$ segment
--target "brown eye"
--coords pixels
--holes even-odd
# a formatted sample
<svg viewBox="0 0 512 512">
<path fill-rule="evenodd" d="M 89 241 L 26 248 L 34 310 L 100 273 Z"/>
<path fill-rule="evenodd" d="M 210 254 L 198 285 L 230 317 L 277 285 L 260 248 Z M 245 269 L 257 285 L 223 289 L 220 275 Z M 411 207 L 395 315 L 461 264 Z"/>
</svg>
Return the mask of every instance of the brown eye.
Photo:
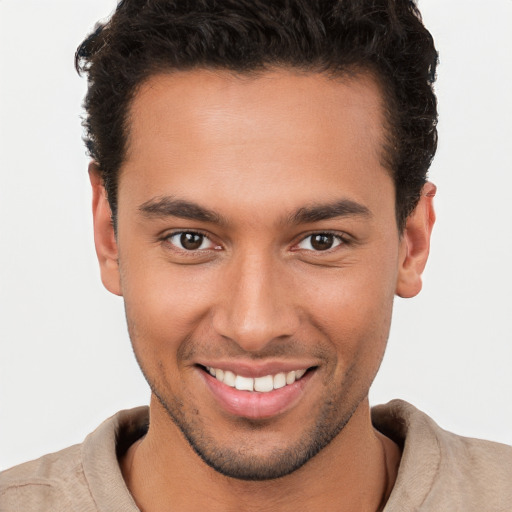
<svg viewBox="0 0 512 512">
<path fill-rule="evenodd" d="M 319 234 L 311 236 L 311 246 L 316 250 L 321 251 L 330 249 L 333 245 L 334 239 L 333 235 L 327 234 Z"/>
<path fill-rule="evenodd" d="M 194 232 L 180 232 L 172 235 L 167 239 L 170 243 L 180 249 L 188 251 L 192 251 L 212 248 L 212 244 L 210 240 L 204 235 L 200 233 Z"/>
<path fill-rule="evenodd" d="M 299 243 L 298 246 L 300 249 L 304 249 L 314 251 L 326 251 L 335 247 L 343 243 L 342 237 L 336 235 L 328 233 L 316 233 L 308 236 Z"/>
<path fill-rule="evenodd" d="M 200 248 L 203 242 L 204 236 L 196 233 L 182 233 L 180 237 L 180 242 L 183 248 L 190 250 L 196 250 Z"/>
</svg>

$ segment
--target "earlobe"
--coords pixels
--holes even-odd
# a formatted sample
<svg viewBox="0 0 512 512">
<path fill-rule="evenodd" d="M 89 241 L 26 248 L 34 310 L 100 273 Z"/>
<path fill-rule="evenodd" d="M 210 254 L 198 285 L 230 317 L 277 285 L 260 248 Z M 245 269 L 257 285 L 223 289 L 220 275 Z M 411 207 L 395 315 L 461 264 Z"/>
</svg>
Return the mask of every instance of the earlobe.
<svg viewBox="0 0 512 512">
<path fill-rule="evenodd" d="M 401 297 L 408 298 L 413 297 L 419 293 L 422 287 L 422 283 L 421 276 L 425 267 L 429 255 L 431 234 L 435 219 L 435 214 L 433 204 L 433 199 L 436 192 L 436 186 L 428 181 L 423 187 L 420 199 L 414 211 L 409 215 L 404 232 L 402 236 L 400 256 L 400 265 L 398 275 L 396 290 L 396 294 Z"/>
<path fill-rule="evenodd" d="M 118 252 L 117 243 L 111 216 L 111 210 L 101 176 L 101 172 L 94 161 L 89 164 L 89 175 L 92 188 L 92 201 L 94 232 L 94 238 L 97 257 L 99 262 L 102 281 L 107 290 L 116 295 L 122 295 L 120 283 L 120 277 L 118 261 Z"/>
</svg>

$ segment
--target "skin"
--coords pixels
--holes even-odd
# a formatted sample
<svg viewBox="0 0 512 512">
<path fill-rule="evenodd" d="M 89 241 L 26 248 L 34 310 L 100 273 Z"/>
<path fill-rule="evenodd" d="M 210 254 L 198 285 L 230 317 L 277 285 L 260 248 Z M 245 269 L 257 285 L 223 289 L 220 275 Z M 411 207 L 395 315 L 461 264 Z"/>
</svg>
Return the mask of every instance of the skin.
<svg viewBox="0 0 512 512">
<path fill-rule="evenodd" d="M 394 294 L 410 298 L 420 291 L 434 216 L 432 205 L 433 185 L 427 184 L 403 234 L 397 232 L 393 181 L 381 162 L 384 133 L 380 90 L 370 76 L 333 80 L 321 75 L 278 69 L 254 77 L 237 77 L 227 72 L 198 70 L 151 77 L 140 89 L 131 106 L 129 146 L 119 179 L 117 237 L 112 228 L 108 203 L 96 165 L 91 163 L 95 241 L 104 285 L 113 293 L 124 297 L 130 336 L 137 359 L 152 389 L 149 432 L 131 447 L 121 463 L 124 477 L 139 507 L 145 511 L 168 510 L 169 504 L 182 511 L 380 510 L 392 489 L 400 457 L 398 447 L 371 426 L 368 392 L 383 357 L 389 332 Z M 312 368 L 299 394 L 282 411 L 265 418 L 251 418 L 229 413 L 212 397 L 203 364 L 240 370 L 287 365 Z M 179 246 L 182 232 L 205 234 L 199 249 L 189 250 Z M 329 234 L 329 250 L 314 250 L 311 235 Z M 324 218 L 299 215 L 319 206 Z M 351 206 L 334 217 L 331 205 Z M 197 207 L 214 214 L 200 219 Z M 308 458 L 307 450 L 319 453 Z"/>
</svg>

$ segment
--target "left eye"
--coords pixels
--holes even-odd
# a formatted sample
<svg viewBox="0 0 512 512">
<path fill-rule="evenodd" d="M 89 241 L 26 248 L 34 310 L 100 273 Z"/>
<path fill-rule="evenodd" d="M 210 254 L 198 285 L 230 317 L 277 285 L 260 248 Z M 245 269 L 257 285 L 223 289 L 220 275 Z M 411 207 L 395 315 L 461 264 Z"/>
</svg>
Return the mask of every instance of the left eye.
<svg viewBox="0 0 512 512">
<path fill-rule="evenodd" d="M 335 247 L 339 245 L 343 242 L 340 236 L 338 236 L 328 233 L 318 233 L 310 235 L 301 241 L 297 246 L 298 248 L 303 249 L 315 251 L 326 251 Z"/>
<path fill-rule="evenodd" d="M 170 243 L 180 249 L 187 251 L 192 251 L 199 250 L 210 249 L 214 248 L 214 245 L 209 238 L 204 235 L 200 233 L 194 232 L 181 232 L 170 235 L 167 239 Z"/>
</svg>

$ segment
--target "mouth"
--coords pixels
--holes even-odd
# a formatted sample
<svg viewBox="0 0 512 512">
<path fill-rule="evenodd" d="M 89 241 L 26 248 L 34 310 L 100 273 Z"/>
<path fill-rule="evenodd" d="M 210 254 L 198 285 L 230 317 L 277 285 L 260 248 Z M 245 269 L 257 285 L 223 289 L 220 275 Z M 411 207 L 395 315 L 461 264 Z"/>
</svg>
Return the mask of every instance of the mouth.
<svg viewBox="0 0 512 512">
<path fill-rule="evenodd" d="M 264 376 L 255 378 L 238 375 L 228 370 L 225 371 L 219 368 L 207 367 L 203 367 L 207 372 L 217 380 L 232 388 L 242 391 L 256 392 L 263 393 L 268 393 L 294 383 L 302 378 L 309 368 L 293 370 L 288 372 L 280 372 L 273 375 L 269 374 Z"/>
<path fill-rule="evenodd" d="M 288 411 L 298 404 L 306 394 L 309 387 L 309 383 L 313 380 L 317 367 L 300 368 L 284 371 L 253 377 L 236 373 L 230 370 L 207 366 L 198 365 L 201 376 L 213 396 L 214 400 L 223 412 L 233 416 L 241 417 L 253 420 L 268 419 Z"/>
</svg>

